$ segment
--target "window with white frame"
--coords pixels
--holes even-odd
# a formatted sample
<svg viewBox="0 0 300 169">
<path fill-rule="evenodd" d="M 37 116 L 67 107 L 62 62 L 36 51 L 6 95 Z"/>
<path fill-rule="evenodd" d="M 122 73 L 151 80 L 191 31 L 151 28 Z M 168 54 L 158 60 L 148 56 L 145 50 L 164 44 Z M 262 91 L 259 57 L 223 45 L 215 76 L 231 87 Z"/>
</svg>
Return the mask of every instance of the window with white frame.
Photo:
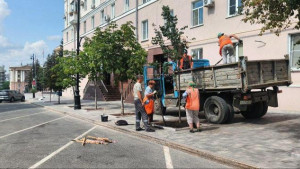
<svg viewBox="0 0 300 169">
<path fill-rule="evenodd" d="M 192 58 L 196 60 L 201 59 L 203 59 L 203 49 L 202 48 L 198 48 L 196 49 L 192 49 L 191 52 Z"/>
<path fill-rule="evenodd" d="M 143 0 L 143 3 L 147 3 L 148 2 L 152 0 Z"/>
<path fill-rule="evenodd" d="M 125 12 L 129 10 L 129 4 L 130 6 L 129 1 L 130 0 L 124 0 L 125 6 L 124 5 L 124 10 Z"/>
<path fill-rule="evenodd" d="M 95 22 L 94 17 L 93 15 L 91 18 L 91 25 L 93 30 L 95 26 L 95 24 L 94 20 Z"/>
<path fill-rule="evenodd" d="M 82 26 L 84 26 L 83 30 L 84 28 L 84 33 L 86 33 L 86 27 L 87 29 L 86 25 L 86 21 L 84 21 L 84 25 Z"/>
<path fill-rule="evenodd" d="M 84 9 L 86 12 L 87 8 L 87 0 L 84 0 Z"/>
<path fill-rule="evenodd" d="M 105 23 L 105 19 L 104 10 L 102 10 L 101 13 L 101 24 Z"/>
<path fill-rule="evenodd" d="M 66 36 L 66 40 L 68 43 L 69 39 L 69 33 L 67 31 Z"/>
<path fill-rule="evenodd" d="M 71 40 L 74 40 L 74 29 L 71 29 Z"/>
<path fill-rule="evenodd" d="M 148 40 L 148 20 L 144 20 L 146 21 L 142 21 L 142 40 Z"/>
<path fill-rule="evenodd" d="M 233 16 L 237 15 L 241 13 L 242 0 L 228 0 L 228 16 Z"/>
<path fill-rule="evenodd" d="M 197 26 L 203 24 L 203 0 L 198 0 L 192 3 L 192 26 Z"/>
<path fill-rule="evenodd" d="M 95 0 L 92 0 L 92 6 L 95 6 Z"/>
<path fill-rule="evenodd" d="M 114 2 L 111 6 L 111 17 L 112 19 L 115 18 L 115 4 Z"/>
<path fill-rule="evenodd" d="M 290 45 L 290 56 L 291 68 L 295 70 L 300 70 L 300 65 L 297 63 L 300 63 L 300 34 L 293 34 L 292 36 L 291 34 L 290 40 L 291 38 Z"/>
</svg>

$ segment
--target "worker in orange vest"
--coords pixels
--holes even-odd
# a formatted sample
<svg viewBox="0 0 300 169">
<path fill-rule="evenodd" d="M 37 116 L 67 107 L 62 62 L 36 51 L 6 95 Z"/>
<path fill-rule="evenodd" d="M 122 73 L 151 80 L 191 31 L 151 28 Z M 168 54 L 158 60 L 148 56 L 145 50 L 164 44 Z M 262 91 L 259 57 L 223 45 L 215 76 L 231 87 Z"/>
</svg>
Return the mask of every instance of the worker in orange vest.
<svg viewBox="0 0 300 169">
<path fill-rule="evenodd" d="M 199 91 L 196 87 L 195 89 L 196 84 L 193 82 L 189 82 L 189 86 L 187 90 L 183 93 L 183 98 L 186 98 L 186 107 L 185 105 L 186 110 L 186 114 L 187 120 L 190 130 L 191 133 L 194 133 L 193 123 L 195 123 L 197 127 L 197 130 L 195 131 L 199 132 L 201 131 L 199 118 L 198 116 L 200 108 L 200 98 Z"/>
<path fill-rule="evenodd" d="M 240 38 L 235 35 L 224 35 L 224 33 L 219 33 L 218 35 L 220 50 L 219 48 L 219 53 L 222 57 L 223 59 L 223 64 L 233 63 L 236 62 L 234 53 L 234 49 L 233 44 L 231 40 L 231 38 L 234 38 L 240 42 L 238 43 L 242 43 L 242 39 L 241 41 Z"/>
<path fill-rule="evenodd" d="M 192 57 L 189 55 L 186 54 L 188 53 L 186 49 L 184 49 L 184 54 L 182 58 L 180 60 L 180 69 L 189 69 L 193 68 L 193 64 Z"/>
<path fill-rule="evenodd" d="M 154 96 L 156 93 L 155 89 L 154 91 L 155 82 L 154 80 L 150 80 L 148 83 L 148 85 L 145 90 L 143 102 L 145 110 L 147 114 L 148 118 L 148 122 L 151 126 L 152 121 L 153 123 L 154 106 Z"/>
</svg>

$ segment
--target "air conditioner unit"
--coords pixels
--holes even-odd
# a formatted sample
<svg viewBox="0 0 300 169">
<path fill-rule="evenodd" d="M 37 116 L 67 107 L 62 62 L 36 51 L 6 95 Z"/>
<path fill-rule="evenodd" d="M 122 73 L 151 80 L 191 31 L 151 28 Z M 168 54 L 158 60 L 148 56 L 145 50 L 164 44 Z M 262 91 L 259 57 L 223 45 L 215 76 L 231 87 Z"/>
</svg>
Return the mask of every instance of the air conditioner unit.
<svg viewBox="0 0 300 169">
<path fill-rule="evenodd" d="M 214 0 L 204 0 L 204 7 L 214 7 Z"/>
<path fill-rule="evenodd" d="M 91 7 L 91 9 L 95 9 L 95 4 L 92 4 Z"/>
<path fill-rule="evenodd" d="M 110 16 L 106 15 L 105 14 L 104 19 L 107 23 L 108 22 L 110 21 Z"/>
</svg>

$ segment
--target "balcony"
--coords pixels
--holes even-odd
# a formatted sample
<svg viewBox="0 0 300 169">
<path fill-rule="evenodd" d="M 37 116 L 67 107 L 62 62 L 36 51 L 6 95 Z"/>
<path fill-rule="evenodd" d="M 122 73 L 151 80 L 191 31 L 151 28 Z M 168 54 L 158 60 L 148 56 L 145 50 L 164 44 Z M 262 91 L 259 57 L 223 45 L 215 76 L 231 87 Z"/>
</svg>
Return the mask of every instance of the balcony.
<svg viewBox="0 0 300 169">
<path fill-rule="evenodd" d="M 77 23 L 77 19 L 78 21 L 77 16 L 77 12 L 72 12 L 72 15 L 70 11 L 70 15 L 69 20 L 71 25 L 76 25 Z"/>
</svg>

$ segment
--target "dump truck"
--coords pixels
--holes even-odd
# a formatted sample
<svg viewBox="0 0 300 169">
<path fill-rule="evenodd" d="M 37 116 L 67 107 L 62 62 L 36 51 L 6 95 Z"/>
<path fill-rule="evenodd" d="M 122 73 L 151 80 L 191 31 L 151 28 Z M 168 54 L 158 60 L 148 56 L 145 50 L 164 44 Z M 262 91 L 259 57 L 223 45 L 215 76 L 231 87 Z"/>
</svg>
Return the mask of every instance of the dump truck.
<svg viewBox="0 0 300 169">
<path fill-rule="evenodd" d="M 292 83 L 291 79 L 290 64 L 288 57 L 284 59 L 260 60 L 250 60 L 246 57 L 240 55 L 238 62 L 234 63 L 210 66 L 203 66 L 185 70 L 177 71 L 176 64 L 169 64 L 173 66 L 173 71 L 171 74 L 167 73 L 162 73 L 158 74 L 154 67 L 148 66 L 144 68 L 145 86 L 149 80 L 155 80 L 157 83 L 155 87 L 159 94 L 159 95 L 155 101 L 155 112 L 164 114 L 167 107 L 176 106 L 180 106 L 184 101 L 180 100 L 180 97 L 187 88 L 190 81 L 194 82 L 200 94 L 200 111 L 204 111 L 204 114 L 207 120 L 211 123 L 219 124 L 232 122 L 235 114 L 240 114 L 247 119 L 262 118 L 267 112 L 269 106 L 274 107 L 278 107 L 278 99 L 277 95 L 282 91 L 278 89 L 281 86 L 288 86 Z"/>
</svg>

